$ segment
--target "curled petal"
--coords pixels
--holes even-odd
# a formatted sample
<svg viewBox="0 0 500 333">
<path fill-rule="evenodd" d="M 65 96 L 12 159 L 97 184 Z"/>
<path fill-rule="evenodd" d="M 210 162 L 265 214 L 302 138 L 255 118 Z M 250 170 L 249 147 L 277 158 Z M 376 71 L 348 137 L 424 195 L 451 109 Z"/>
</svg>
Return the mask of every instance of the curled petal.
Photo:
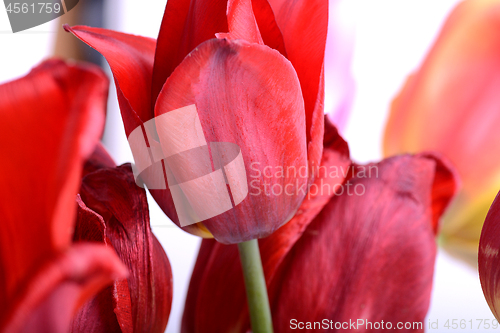
<svg viewBox="0 0 500 333">
<path fill-rule="evenodd" d="M 411 76 L 393 103 L 385 134 L 384 145 L 385 154 L 390 155 L 406 152 L 429 151 L 437 151 L 449 159 L 457 169 L 462 180 L 463 188 L 444 220 L 442 229 L 443 245 L 452 251 L 459 250 L 461 255 L 468 252 L 468 259 L 475 262 L 477 258 L 477 249 L 482 224 L 489 206 L 500 185 L 500 156 L 491 152 L 500 150 L 500 120 L 498 92 L 500 88 L 500 0 L 468 0 L 460 3 L 449 16 L 436 42 L 418 72 Z"/>
<path fill-rule="evenodd" d="M 117 321 L 123 332 L 129 331 L 138 332 L 164 332 L 168 321 L 172 298 L 172 276 L 169 261 L 163 249 L 151 231 L 145 190 L 136 185 L 130 165 L 126 164 L 116 168 L 101 169 L 86 176 L 83 180 L 81 191 L 82 201 L 104 220 L 106 242 L 115 249 L 121 259 L 129 269 L 130 275 L 126 281 L 116 281 L 112 290 L 105 290 L 94 301 L 97 305 L 104 307 L 102 315 L 104 319 L 110 316 Z M 74 323 L 74 327 L 82 327 L 84 332 L 88 329 L 84 321 L 88 319 L 81 315 L 83 322 Z M 111 316 L 113 311 L 105 305 L 110 303 L 108 297 L 112 295 L 115 316 Z M 95 222 L 88 221 L 80 227 L 94 229 Z M 82 311 L 97 312 L 88 305 Z M 107 302 L 101 303 L 100 298 L 106 298 Z"/>
<path fill-rule="evenodd" d="M 0 331 L 9 333 L 26 332 L 44 332 L 65 333 L 69 331 L 72 318 L 78 308 L 88 299 L 101 289 L 116 279 L 122 279 L 127 277 L 127 269 L 121 262 L 114 251 L 108 247 L 97 244 L 78 244 L 73 246 L 63 254 L 50 261 L 31 277 L 30 281 L 19 294 L 16 301 L 6 314 L 7 322 L 0 326 Z"/>
<path fill-rule="evenodd" d="M 201 124 L 200 133 L 189 133 L 190 128 L 174 131 L 158 121 L 156 127 L 164 154 L 169 157 L 172 149 L 185 151 L 182 145 L 194 138 L 204 137 L 206 148 L 208 143 L 227 142 L 238 145 L 245 165 L 246 179 L 248 186 L 249 195 L 232 209 L 202 222 L 216 239 L 225 243 L 235 243 L 250 239 L 265 237 L 285 223 L 292 217 L 305 195 L 308 182 L 304 108 L 299 82 L 293 67 L 280 53 L 266 46 L 240 41 L 213 39 L 202 44 L 180 64 L 169 78 L 158 98 L 155 110 L 157 116 L 166 115 L 183 107 L 195 105 Z M 200 156 L 200 161 L 181 163 L 176 179 L 200 173 L 197 169 L 211 160 L 202 161 Z M 207 195 L 203 199 L 208 205 L 220 203 Z M 175 211 L 166 212 L 176 224 L 179 220 Z M 282 189 L 280 194 L 270 193 L 272 187 Z M 275 176 L 280 169 L 284 171 L 283 175 Z M 284 195 L 285 186 L 291 195 Z"/>
<path fill-rule="evenodd" d="M 65 24 L 66 31 L 70 32 L 103 55 L 109 64 L 115 80 L 120 108 L 127 136 L 138 126 L 142 125 L 143 122 L 149 120 L 154 117 L 151 98 L 151 90 L 153 66 L 156 43 L 154 39 L 122 33 L 106 29 L 81 26 L 70 27 Z"/>
<path fill-rule="evenodd" d="M 30 277 L 49 261 L 70 246 L 75 213 L 75 196 L 78 190 L 83 161 L 91 154 L 103 129 L 108 82 L 107 78 L 97 66 L 70 64 L 51 59 L 33 69 L 27 76 L 0 86 L 0 155 L 5 157 L 0 165 L 0 266 L 2 272 L 0 280 L 0 325 L 4 325 L 7 310 L 31 281 Z"/>
</svg>

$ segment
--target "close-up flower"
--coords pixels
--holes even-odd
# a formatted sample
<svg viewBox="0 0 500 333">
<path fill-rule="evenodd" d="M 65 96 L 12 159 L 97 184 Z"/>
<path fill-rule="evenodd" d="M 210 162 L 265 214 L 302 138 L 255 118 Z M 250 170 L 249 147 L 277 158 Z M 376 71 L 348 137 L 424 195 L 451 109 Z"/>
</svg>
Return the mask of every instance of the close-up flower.
<svg viewBox="0 0 500 333">
<path fill-rule="evenodd" d="M 354 321 L 360 331 L 377 330 L 372 325 L 384 320 L 409 332 L 423 332 L 423 326 L 400 327 L 395 323 L 422 323 L 428 310 L 436 250 L 435 237 L 439 218 L 457 190 L 455 175 L 446 163 L 431 155 L 408 155 L 390 158 L 377 164 L 361 165 L 350 165 L 347 144 L 327 122 L 322 166 L 329 170 L 342 167 L 351 168 L 346 179 L 333 178 L 331 172 L 323 173 L 316 182 L 320 186 L 327 184 L 337 185 L 335 194 L 310 196 L 303 203 L 297 216 L 271 236 L 260 240 L 260 247 L 276 332 L 285 332 L 299 328 L 315 332 L 307 323 L 321 322 L 320 328 L 327 331 L 346 329 L 337 325 Z M 240 273 L 237 246 L 224 245 L 212 240 L 203 240 L 191 281 L 184 312 L 182 332 L 247 332 L 250 324 L 246 313 L 243 277 Z M 377 177 L 373 178 L 368 174 L 377 172 Z"/>
<path fill-rule="evenodd" d="M 500 234 L 500 154 L 498 80 L 500 0 L 291 0 L 81 0 L 65 0 L 48 3 L 4 1 L 5 15 L 0 16 L 0 242 L 0 333 L 140 333 L 231 333 L 444 331 L 487 332 L 500 328 Z"/>
<path fill-rule="evenodd" d="M 308 166 L 317 166 L 321 155 L 323 129 L 323 101 L 324 89 L 323 66 L 326 39 L 328 1 L 324 0 L 311 2 L 223 1 L 216 2 L 172 0 L 167 4 L 157 40 L 96 28 L 78 26 L 65 28 L 104 55 L 110 66 L 116 82 L 122 117 L 127 135 L 153 118 L 189 105 L 195 104 L 207 142 L 233 142 L 241 148 L 248 180 L 253 172 L 263 175 L 266 167 L 272 170 L 280 168 L 299 170 Z M 191 226 L 183 227 L 187 231 L 206 237 L 212 236 L 223 243 L 236 243 L 269 235 L 292 217 L 305 196 L 297 190 L 307 184 L 313 176 L 300 177 L 286 173 L 284 177 L 263 177 L 256 183 L 262 193 L 266 191 L 263 185 L 293 188 L 288 191 L 295 195 L 282 196 L 266 195 L 250 196 L 230 211 Z M 167 187 L 163 190 L 152 189 L 151 193 L 161 207 L 176 224 L 180 224 L 170 191 Z M 148 137 L 148 147 L 160 146 L 166 152 L 175 142 L 162 140 L 163 124 L 156 122 L 155 129 L 160 138 Z M 149 177 L 156 177 L 158 173 L 153 166 Z M 194 171 L 195 165 L 182 165 Z"/>
</svg>

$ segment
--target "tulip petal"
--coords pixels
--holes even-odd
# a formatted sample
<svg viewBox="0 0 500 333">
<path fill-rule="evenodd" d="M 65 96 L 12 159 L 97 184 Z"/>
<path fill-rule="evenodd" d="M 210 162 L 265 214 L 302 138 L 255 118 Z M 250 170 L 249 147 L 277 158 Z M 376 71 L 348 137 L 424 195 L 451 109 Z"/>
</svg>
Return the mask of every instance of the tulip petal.
<svg viewBox="0 0 500 333">
<path fill-rule="evenodd" d="M 283 36 L 276 22 L 275 16 L 271 6 L 267 0 L 253 0 L 252 3 L 253 12 L 259 28 L 264 44 L 268 46 L 273 49 L 278 50 L 283 56 L 287 57 Z"/>
<path fill-rule="evenodd" d="M 0 331 L 9 333 L 26 332 L 44 332 L 65 333 L 69 331 L 72 317 L 77 309 L 91 296 L 115 279 L 126 278 L 127 270 L 117 257 L 113 250 L 106 246 L 94 244 L 79 244 L 73 246 L 66 252 L 44 266 L 30 278 L 29 284 L 21 292 L 7 314 L 7 325 L 0 326 Z"/>
<path fill-rule="evenodd" d="M 100 141 L 96 146 L 94 151 L 91 156 L 87 160 L 84 165 L 84 169 L 83 171 L 82 178 L 88 174 L 103 168 L 112 168 L 116 166 L 114 161 Z"/>
<path fill-rule="evenodd" d="M 351 162 L 349 156 L 349 149 L 347 144 L 326 116 L 325 118 L 325 130 L 323 156 L 321 166 L 317 171 L 314 184 L 310 186 L 308 194 L 293 218 L 276 232 L 270 236 L 261 240 L 259 244 L 261 252 L 267 254 L 263 259 L 263 264 L 264 270 L 268 279 L 272 279 L 276 269 L 283 259 L 303 233 L 307 227 L 334 195 L 340 186 L 348 176 Z"/>
<path fill-rule="evenodd" d="M 188 54 L 200 44 L 210 39 L 215 38 L 216 33 L 221 33 L 228 32 L 228 27 L 226 15 L 227 4 L 227 0 L 214 0 L 210 1 L 202 0 L 193 0 L 189 1 L 181 0 L 170 0 L 167 3 L 158 37 L 154 66 L 152 100 L 156 99 L 167 79 Z"/>
<path fill-rule="evenodd" d="M 227 17 L 229 33 L 218 33 L 217 38 L 242 39 L 251 43 L 264 44 L 254 14 L 251 0 L 228 0 L 227 5 Z"/>
<path fill-rule="evenodd" d="M 421 326 L 408 331 L 423 331 L 423 322 L 429 305 L 436 250 L 433 226 L 433 204 L 437 164 L 435 158 L 402 156 L 386 160 L 376 165 L 377 175 L 365 178 L 355 177 L 349 180 L 355 192 L 357 187 L 363 188 L 363 194 L 343 195 L 334 197 L 310 225 L 283 262 L 270 287 L 270 297 L 273 301 L 273 318 L 278 332 L 287 331 L 290 317 L 300 321 L 321 321 L 324 317 L 336 322 L 355 321 L 359 318 L 372 322 L 390 322 L 394 325 L 399 322 L 422 322 Z"/>
<path fill-rule="evenodd" d="M 371 167 L 377 167 L 370 178 L 357 171 L 349 180 L 352 192 L 356 186 L 365 190 L 362 195 L 348 194 L 334 195 L 324 208 L 304 230 L 298 231 L 300 237 L 283 256 L 282 260 L 273 260 L 276 252 L 265 244 L 266 240 L 293 237 L 284 226 L 268 238 L 260 240 L 262 260 L 266 268 L 265 273 L 268 285 L 275 332 L 289 332 L 291 318 L 301 321 L 322 321 L 325 317 L 337 323 L 361 318 L 374 322 L 423 321 L 429 304 L 436 249 L 433 221 L 435 204 L 442 205 L 445 200 L 444 195 L 438 195 L 434 193 L 442 179 L 435 174 L 446 171 L 436 158 L 423 156 L 405 156 L 389 159 Z M 224 331 L 245 332 L 249 329 L 243 280 L 236 246 L 223 245 L 212 240 L 204 240 L 193 274 L 183 319 L 183 333 Z M 273 263 L 277 266 L 270 269 L 268 265 Z M 449 195 L 446 204 L 452 199 Z"/>
<path fill-rule="evenodd" d="M 309 156 L 310 160 L 314 161 L 318 166 L 321 158 L 323 122 L 324 78 L 323 69 L 328 23 L 328 0 L 268 0 L 275 14 L 276 21 L 283 35 L 288 59 L 292 62 L 300 81 L 304 97 L 304 102 L 306 114 L 307 138 L 310 145 Z"/>
<path fill-rule="evenodd" d="M 300 177 L 300 169 L 306 170 L 307 162 L 305 139 L 305 124 L 303 102 L 298 79 L 290 63 L 278 52 L 265 46 L 241 41 L 213 39 L 202 44 L 180 64 L 166 82 L 155 107 L 157 117 L 186 106 L 195 105 L 206 142 L 229 142 L 239 146 L 245 165 L 247 183 L 255 186 L 248 185 L 249 195 L 232 209 L 202 222 L 216 239 L 225 243 L 235 243 L 251 239 L 265 237 L 285 223 L 292 217 L 306 193 L 305 189 L 309 176 Z M 174 147 L 169 140 L 177 140 L 174 130 L 157 121 L 156 127 L 165 156 L 170 156 L 169 151 Z M 200 168 L 198 161 L 191 160 L 179 167 L 183 176 L 189 176 Z M 179 130 L 179 136 L 198 138 L 200 133 L 188 133 L 189 127 Z M 167 215 L 179 225 L 179 220 L 176 211 L 166 211 Z M 210 193 L 201 193 L 206 203 L 219 203 L 210 199 Z M 293 171 L 276 176 L 280 168 Z M 188 141 L 176 141 L 175 149 L 185 150 L 178 144 Z M 289 184 L 288 191 L 289 195 L 285 195 L 283 189 Z M 273 186 L 282 192 L 269 192 Z M 269 171 L 264 175 L 264 168 Z"/>
<path fill-rule="evenodd" d="M 83 180 L 81 191 L 82 200 L 90 208 L 102 217 L 106 226 L 105 235 L 108 243 L 117 251 L 118 255 L 129 269 L 130 275 L 127 281 L 117 281 L 114 286 L 113 299 L 116 316 L 122 330 L 127 329 L 136 332 L 164 332 L 168 321 L 172 298 L 172 276 L 169 261 L 163 249 L 151 231 L 145 190 L 136 185 L 130 165 L 126 164 L 116 168 L 101 169 L 86 176 Z M 102 293 L 110 294 L 108 289 Z"/>
<path fill-rule="evenodd" d="M 436 151 L 447 157 L 457 169 L 462 180 L 463 189 L 444 220 L 442 232 L 444 248 L 455 247 L 468 252 L 471 260 L 476 261 L 480 230 L 490 204 L 500 185 L 500 155 L 490 153 L 500 150 L 500 120 L 498 92 L 500 88 L 500 0 L 486 0 L 474 1 L 468 0 L 460 3 L 449 16 L 429 54 L 416 74 L 410 77 L 400 93 L 393 103 L 389 120 L 387 124 L 384 142 L 384 149 L 386 156 L 405 152 L 428 151 Z"/>
<path fill-rule="evenodd" d="M 70 32 L 103 55 L 109 64 L 115 80 L 120 108 L 127 136 L 136 128 L 146 121 L 154 117 L 151 98 L 151 90 L 154 55 L 156 44 L 154 39 L 122 33 L 106 29 L 81 26 L 70 27 L 65 24 L 66 31 Z"/>
<path fill-rule="evenodd" d="M 91 154 L 103 128 L 108 81 L 98 66 L 82 65 L 68 65 L 61 61 L 51 60 L 43 63 L 31 71 L 27 76 L 0 86 L 0 135 L 2 142 L 0 146 L 0 155 L 5 157 L 0 165 L 0 220 L 0 269 L 2 273 L 0 288 L 0 313 L 5 315 L 10 305 L 30 281 L 30 277 L 52 258 L 68 248 L 71 241 L 75 212 L 74 200 L 78 189 L 83 161 Z M 5 321 L 0 315 L 0 326 Z"/>
<path fill-rule="evenodd" d="M 482 231 L 479 245 L 478 266 L 480 280 L 484 295 L 489 306 L 495 317 L 500 321 L 500 289 L 499 285 L 500 279 L 500 264 L 499 260 L 500 242 L 500 200 L 498 194 L 490 208 L 486 217 Z"/>
<path fill-rule="evenodd" d="M 182 332 L 223 332 L 230 331 L 239 332 L 249 325 L 247 315 L 246 296 L 237 246 L 226 246 L 212 240 L 203 240 L 190 284 L 183 316 L 182 327 Z M 339 178 L 335 172 L 318 172 L 318 176 L 315 182 L 319 189 L 316 193 L 309 192 L 296 214 L 290 221 L 270 236 L 259 240 L 260 247 L 265 275 L 268 282 L 272 279 L 281 262 L 310 223 L 334 194 L 331 190 L 322 191 L 328 183 L 327 189 L 332 189 L 343 181 L 350 165 L 348 145 L 339 135 L 336 129 L 330 122 L 326 120 L 325 135 L 322 166 L 330 171 L 334 170 L 338 172 Z M 231 295 L 231 300 L 218 296 L 222 294 L 220 290 L 224 290 L 224 295 Z M 227 280 L 232 281 L 229 287 Z M 219 278 L 224 275 L 224 279 Z"/>
</svg>

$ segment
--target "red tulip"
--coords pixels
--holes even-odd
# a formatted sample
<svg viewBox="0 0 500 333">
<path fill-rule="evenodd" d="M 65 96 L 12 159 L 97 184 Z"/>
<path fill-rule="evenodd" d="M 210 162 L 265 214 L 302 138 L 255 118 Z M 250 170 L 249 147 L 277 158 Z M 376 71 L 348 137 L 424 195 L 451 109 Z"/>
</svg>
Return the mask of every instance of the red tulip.
<svg viewBox="0 0 500 333">
<path fill-rule="evenodd" d="M 200 136 L 204 136 L 207 142 L 230 142 L 240 146 L 245 166 L 247 184 L 253 180 L 252 175 L 263 175 L 264 170 L 286 168 L 297 170 L 311 166 L 318 166 L 322 151 L 323 121 L 323 66 L 327 24 L 327 0 L 289 2 L 276 0 L 261 0 L 199 1 L 171 0 L 167 4 L 158 40 L 140 37 L 102 29 L 78 26 L 66 29 L 103 54 L 109 63 L 115 79 L 124 126 L 129 140 L 132 132 L 147 121 L 183 107 L 195 105 L 201 124 Z M 298 190 L 312 182 L 312 172 L 301 177 L 291 173 L 279 177 L 273 172 L 269 178 L 261 177 L 255 185 L 260 189 L 259 195 L 249 195 L 232 209 L 202 222 L 184 227 L 186 231 L 206 237 L 214 236 L 219 242 L 232 243 L 268 236 L 291 218 L 304 198 L 306 192 Z M 164 138 L 174 130 L 178 130 L 177 144 L 184 144 L 186 132 L 176 127 L 166 130 L 157 123 L 150 129 L 148 124 L 148 144 L 151 149 L 167 151 L 173 145 Z M 180 220 L 175 209 L 171 191 L 152 189 L 152 195 L 169 217 L 179 226 Z M 161 179 L 166 184 L 162 164 L 156 163 L 142 175 L 145 182 Z M 266 186 L 288 187 L 292 195 L 264 195 Z M 183 176 L 196 171 L 197 163 L 190 162 L 180 167 Z M 138 155 L 145 152 L 144 146 L 142 150 L 133 149 L 138 164 Z"/>
<path fill-rule="evenodd" d="M 352 165 L 345 181 L 324 175 L 317 182 L 342 184 L 345 192 L 325 196 L 317 195 L 303 202 L 300 214 L 272 235 L 259 241 L 273 317 L 275 332 L 289 332 L 305 324 L 300 323 L 328 320 L 328 327 L 320 326 L 324 331 L 337 331 L 344 322 L 364 320 L 358 327 L 358 331 L 372 331 L 369 325 L 379 325 L 382 320 L 396 328 L 398 322 L 411 322 L 414 326 L 408 331 L 423 331 L 422 326 L 429 304 L 436 250 L 435 234 L 439 218 L 455 192 L 456 186 L 454 174 L 445 163 L 430 155 L 405 156 L 390 159 L 363 167 Z M 224 245 L 211 240 L 203 240 L 190 285 L 183 318 L 183 332 L 247 332 L 249 325 L 243 279 L 240 271 L 237 247 L 233 245 Z M 326 133 L 332 133 L 324 148 L 323 163 L 330 170 L 346 164 L 345 142 L 327 127 Z M 317 327 L 305 331 L 319 331 Z"/>
<path fill-rule="evenodd" d="M 498 193 L 487 214 L 482 230 L 479 244 L 478 267 L 480 280 L 484 295 L 489 306 L 495 317 L 500 321 L 500 289 L 498 288 L 500 280 L 500 262 L 499 257 L 500 243 L 499 239 L 500 231 L 500 201 Z"/>
<path fill-rule="evenodd" d="M 385 134 L 384 147 L 386 156 L 432 150 L 440 153 L 449 159 L 457 169 L 462 181 L 463 187 L 443 220 L 440 243 L 449 251 L 475 266 L 477 262 L 477 251 L 482 225 L 489 207 L 500 185 L 500 155 L 493 152 L 500 150 L 500 99 L 498 93 L 500 86 L 500 0 L 467 0 L 459 3 L 447 19 L 439 35 L 419 70 L 410 77 L 393 103 Z"/>
<path fill-rule="evenodd" d="M 116 280 L 113 285 L 103 290 L 80 309 L 72 324 L 72 332 L 101 332 L 105 333 L 118 332 L 164 332 L 168 321 L 172 299 L 172 275 L 168 259 L 162 247 L 150 229 L 148 207 L 145 191 L 136 185 L 130 165 L 114 167 L 114 162 L 100 145 L 92 157 L 85 165 L 86 170 L 95 170 L 84 177 L 80 192 L 81 198 L 76 199 L 79 205 L 74 241 L 97 241 L 112 246 L 129 269 L 130 275 L 127 280 Z"/>
<path fill-rule="evenodd" d="M 84 302 L 115 279 L 124 279 L 128 272 L 112 249 L 103 245 L 86 243 L 71 244 L 75 220 L 75 198 L 80 184 L 83 161 L 91 154 L 103 128 L 108 81 L 103 73 L 97 67 L 88 65 L 68 65 L 60 61 L 47 61 L 32 70 L 27 76 L 0 86 L 0 155 L 4 157 L 0 166 L 0 316 L 0 332 L 68 332 L 73 314 Z"/>
</svg>

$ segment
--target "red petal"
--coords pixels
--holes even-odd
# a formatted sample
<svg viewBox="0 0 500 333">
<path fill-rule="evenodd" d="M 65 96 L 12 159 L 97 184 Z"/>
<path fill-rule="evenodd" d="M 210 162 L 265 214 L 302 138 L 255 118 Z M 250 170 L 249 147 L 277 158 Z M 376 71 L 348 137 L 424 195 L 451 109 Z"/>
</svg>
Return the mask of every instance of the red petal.
<svg viewBox="0 0 500 333">
<path fill-rule="evenodd" d="M 349 156 L 349 149 L 347 144 L 339 134 L 337 130 L 325 116 L 325 130 L 323 155 L 321 168 L 317 169 L 315 182 L 311 186 L 308 194 L 293 218 L 276 232 L 270 236 L 261 240 L 259 244 L 261 252 L 264 254 L 263 261 L 264 270 L 268 279 L 272 279 L 277 268 L 283 259 L 303 233 L 307 227 L 315 217 L 330 200 L 335 193 L 335 189 L 339 187 L 343 183 L 345 178 L 349 173 L 349 169 L 351 162 Z"/>
<path fill-rule="evenodd" d="M 130 329 L 136 332 L 164 332 L 168 321 L 172 297 L 172 276 L 167 256 L 151 231 L 149 221 L 149 214 L 145 191 L 136 185 L 130 165 L 125 165 L 112 169 L 102 169 L 88 175 L 84 178 L 81 190 L 81 196 L 86 205 L 104 218 L 106 229 L 106 237 L 110 245 L 114 247 L 121 259 L 129 269 L 128 288 L 118 282 L 115 285 L 114 297 L 116 304 L 115 312 L 122 329 Z M 130 313 L 126 313 L 123 309 L 130 309 Z"/>
<path fill-rule="evenodd" d="M 154 117 L 151 101 L 151 88 L 155 46 L 155 40 L 150 38 L 126 34 L 106 29 L 78 26 L 70 27 L 66 25 L 65 29 L 102 54 L 108 62 L 115 78 L 116 87 L 122 116 L 127 136 L 138 126 Z"/>
<path fill-rule="evenodd" d="M 263 44 L 263 41 L 253 11 L 251 0 L 228 0 L 227 9 L 227 16 L 229 33 L 216 34 L 218 38 L 223 38 L 223 36 L 232 39 L 242 39 L 252 43 Z"/>
<path fill-rule="evenodd" d="M 182 332 L 210 332 L 243 331 L 248 325 L 246 302 L 246 297 L 237 246 L 224 246 L 212 240 L 203 240 L 190 284 L 185 307 L 182 324 Z M 334 193 L 330 191 L 318 191 L 316 195 L 310 193 L 303 202 L 294 218 L 270 236 L 259 240 L 265 274 L 268 281 L 272 279 L 282 260 L 301 236 L 308 225 L 321 210 Z M 325 146 L 322 165 L 325 167 L 343 169 L 345 175 L 350 165 L 348 145 L 338 134 L 336 128 L 327 120 L 325 131 Z M 332 188 L 343 181 L 343 173 L 339 170 L 340 177 L 329 177 L 335 176 L 332 172 L 325 173 L 320 171 L 315 183 L 319 188 L 326 183 Z M 219 295 L 230 295 L 230 299 Z M 226 283 L 230 280 L 231 284 Z"/>
<path fill-rule="evenodd" d="M 304 97 L 304 106 L 305 104 L 308 143 L 311 143 L 309 158 L 318 164 L 321 157 L 321 143 L 323 123 L 323 113 L 324 87 L 323 68 L 328 22 L 328 0 L 297 0 L 293 1 L 283 0 L 268 0 L 275 14 L 276 21 L 282 32 L 288 59 L 292 62 L 300 81 Z"/>
<path fill-rule="evenodd" d="M 239 145 L 245 164 L 249 195 L 233 209 L 203 222 L 216 239 L 225 243 L 235 243 L 250 239 L 265 237 L 289 220 L 302 201 L 306 191 L 300 192 L 300 188 L 306 189 L 308 177 L 294 177 L 307 166 L 304 109 L 298 79 L 291 65 L 282 55 L 266 46 L 237 41 L 219 40 L 214 39 L 201 45 L 186 58 L 169 78 L 157 100 L 156 116 L 187 106 L 195 104 L 207 142 L 229 142 Z M 165 133 L 157 126 L 163 150 L 169 149 L 168 137 L 171 133 Z M 192 161 L 180 167 L 185 174 L 195 169 L 198 165 Z M 295 170 L 296 175 L 289 173 L 279 177 L 274 176 L 280 167 Z M 176 212 L 166 212 L 174 222 L 178 222 Z M 281 195 L 275 195 L 268 191 L 273 187 L 281 190 Z M 271 168 L 272 174 L 264 177 L 263 168 Z M 287 191 L 293 195 L 283 195 L 286 184 L 291 184 Z"/>
<path fill-rule="evenodd" d="M 485 219 L 480 238 L 478 261 L 479 275 L 484 295 L 489 306 L 495 317 L 500 321 L 500 264 L 499 260 L 500 242 L 500 197 L 498 194 L 491 206 Z"/>
<path fill-rule="evenodd" d="M 271 48 L 279 51 L 283 56 L 287 56 L 284 43 L 283 36 L 276 22 L 274 13 L 268 1 L 266 0 L 252 0 L 252 6 L 254 14 L 256 20 L 264 43 Z"/>
<path fill-rule="evenodd" d="M 216 33 L 227 32 L 228 28 L 226 16 L 227 0 L 217 0 L 213 1 L 199 0 L 171 0 L 167 3 L 158 38 L 155 57 L 153 81 L 152 101 L 155 101 L 163 86 L 167 79 L 188 54 L 200 44 L 210 39 L 215 38 Z"/>
<path fill-rule="evenodd" d="M 0 286 L 0 313 L 5 314 L 34 274 L 48 260 L 69 247 L 73 230 L 75 211 L 75 198 L 80 182 L 80 174 L 83 162 L 92 152 L 103 128 L 108 81 L 99 67 L 86 65 L 68 65 L 61 61 L 46 61 L 31 71 L 27 76 L 0 86 L 0 138 L 0 155 L 5 157 L 0 166 L 0 261 L 2 274 Z M 0 324 L 5 320 L 0 315 Z"/>
<path fill-rule="evenodd" d="M 8 313 L 4 313 L 7 319 L 7 325 L 0 326 L 0 331 L 12 333 L 23 332 L 29 333 L 42 332 L 65 333 L 69 331 L 71 320 L 76 310 L 91 296 L 115 279 L 127 277 L 127 271 L 112 249 L 101 245 L 87 244 L 79 244 L 72 247 L 65 253 L 50 261 L 34 274 L 30 281 L 23 290 L 19 290 L 17 301 L 9 307 Z"/>
</svg>

